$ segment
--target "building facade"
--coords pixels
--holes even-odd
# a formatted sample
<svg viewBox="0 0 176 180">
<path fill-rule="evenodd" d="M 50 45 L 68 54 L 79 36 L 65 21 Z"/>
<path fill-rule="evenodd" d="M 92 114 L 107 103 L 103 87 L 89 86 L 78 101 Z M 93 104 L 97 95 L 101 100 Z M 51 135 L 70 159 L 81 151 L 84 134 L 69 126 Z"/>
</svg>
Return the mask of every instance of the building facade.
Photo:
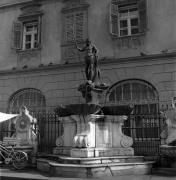
<svg viewBox="0 0 176 180">
<path fill-rule="evenodd" d="M 135 104 L 135 114 L 156 115 L 160 109 L 170 106 L 172 97 L 176 96 L 176 24 L 175 20 L 176 16 L 176 4 L 175 0 L 167 1 L 163 0 L 58 0 L 4 0 L 0 2 L 0 69 L 0 111 L 5 112 L 16 113 L 21 105 L 25 105 L 32 111 L 50 111 L 58 105 L 74 103 L 83 103 L 84 101 L 77 89 L 79 84 L 85 81 L 84 68 L 84 54 L 77 51 L 75 47 L 75 40 L 79 47 L 83 47 L 86 39 L 89 38 L 99 51 L 99 64 L 101 71 L 101 80 L 111 85 L 108 93 L 104 95 L 103 103 L 116 104 L 120 105 L 129 104 Z M 147 120 L 135 117 L 130 124 L 135 127 L 147 126 Z M 141 133 L 134 135 L 137 137 L 141 136 Z"/>
</svg>

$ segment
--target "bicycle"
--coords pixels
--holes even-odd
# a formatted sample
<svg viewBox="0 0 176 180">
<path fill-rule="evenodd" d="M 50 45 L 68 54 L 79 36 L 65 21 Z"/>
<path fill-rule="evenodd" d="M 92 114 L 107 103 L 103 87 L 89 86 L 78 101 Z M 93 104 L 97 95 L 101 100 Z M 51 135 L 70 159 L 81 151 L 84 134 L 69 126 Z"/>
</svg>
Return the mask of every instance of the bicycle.
<svg viewBox="0 0 176 180">
<path fill-rule="evenodd" d="M 1 144 L 3 143 L 1 141 L 0 143 L 0 156 L 4 159 L 4 163 L 7 165 L 12 164 L 15 169 L 20 170 L 25 168 L 27 164 L 28 160 L 28 156 L 27 153 L 26 153 L 22 151 L 15 151 L 13 147 L 11 146 L 7 148 Z"/>
</svg>

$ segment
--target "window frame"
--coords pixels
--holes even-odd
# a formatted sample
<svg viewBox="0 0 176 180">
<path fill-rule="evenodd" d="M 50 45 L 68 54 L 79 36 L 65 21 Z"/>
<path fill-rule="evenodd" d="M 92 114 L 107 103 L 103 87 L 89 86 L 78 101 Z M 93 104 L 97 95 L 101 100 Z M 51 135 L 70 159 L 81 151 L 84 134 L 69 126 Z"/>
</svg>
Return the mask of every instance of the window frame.
<svg viewBox="0 0 176 180">
<path fill-rule="evenodd" d="M 25 51 L 36 50 L 41 48 L 41 36 L 42 30 L 41 32 L 42 24 L 42 18 L 43 14 L 44 14 L 42 10 L 37 10 L 36 11 L 34 7 L 31 11 L 33 11 L 34 9 L 34 12 L 27 13 L 25 10 L 13 23 L 13 28 L 12 45 L 12 49 L 14 49 L 18 51 Z M 37 33 L 37 47 L 32 46 L 32 48 L 28 48 L 30 49 L 24 47 L 25 40 L 24 35 L 25 28 L 25 24 L 29 24 L 27 23 L 36 23 L 38 24 Z"/>
<path fill-rule="evenodd" d="M 114 37 L 122 39 L 126 37 L 135 37 L 140 36 L 145 34 L 147 30 L 147 4 L 146 0 L 122 0 L 124 1 L 118 0 L 111 0 L 109 12 L 109 20 L 110 34 Z M 138 15 L 138 33 L 133 33 L 135 34 L 129 33 L 124 36 L 120 34 L 120 16 L 119 11 L 125 9 L 130 9 L 134 8 L 134 5 L 137 9 Z M 128 29 L 129 27 L 129 22 L 128 24 Z"/>
<path fill-rule="evenodd" d="M 133 133 L 133 138 L 138 141 L 140 138 L 139 134 L 141 133 L 142 137 L 145 137 L 143 140 L 156 139 L 160 138 L 158 136 L 157 138 L 155 133 L 152 134 L 152 136 L 146 137 L 146 136 L 150 134 L 148 132 L 146 133 L 147 126 L 149 122 L 153 122 L 151 123 L 154 124 L 151 128 L 156 128 L 158 124 L 155 123 L 158 123 L 154 121 L 158 115 L 159 109 L 159 96 L 157 91 L 153 85 L 145 81 L 137 79 L 128 79 L 119 82 L 113 85 L 109 90 L 106 102 L 109 105 L 116 105 L 120 106 L 132 104 L 134 105 L 134 109 L 132 115 L 131 113 L 129 121 L 126 121 L 124 127 L 126 130 L 130 129 L 132 135 Z M 123 90 L 125 85 L 129 85 L 129 99 L 127 99 L 123 98 L 125 97 L 124 92 L 128 92 Z M 130 123 L 130 127 L 127 126 L 126 128 L 126 124 L 126 123 Z M 135 96 L 136 92 L 138 92 L 140 96 Z M 145 116 L 145 122 L 144 124 L 144 119 L 141 118 Z M 137 123 L 141 123 L 140 127 L 139 125 L 138 127 Z M 145 87 L 147 89 L 142 89 Z M 134 84 L 136 88 L 134 88 Z M 120 95 L 118 94 L 121 93 Z M 144 96 L 145 93 L 145 98 Z M 142 131 L 139 130 L 141 129 Z"/>
<path fill-rule="evenodd" d="M 23 88 L 25 89 L 21 89 L 12 94 L 10 98 L 9 97 L 8 106 L 8 112 L 13 113 L 19 113 L 19 111 L 22 105 L 28 106 L 27 107 L 28 109 L 33 112 L 45 112 L 46 108 L 46 99 L 44 95 L 39 89 L 31 88 Z"/>
<path fill-rule="evenodd" d="M 118 24 L 119 30 L 118 34 L 119 32 L 118 36 L 121 37 L 131 36 L 138 35 L 139 33 L 139 11 L 137 6 L 137 2 L 136 5 L 132 6 L 133 5 L 130 5 L 124 8 L 117 8 L 119 9 L 118 14 L 119 18 L 118 19 Z M 126 20 L 127 22 L 127 35 L 121 35 L 121 30 L 120 21 L 122 20 Z M 137 29 L 138 27 L 138 33 L 132 34 L 132 29 L 133 25 L 132 27 L 131 22 L 132 19 L 137 19 L 138 23 Z M 126 13 L 129 14 L 125 17 L 121 17 L 120 14 L 121 14 L 120 12 L 121 10 L 125 10 L 129 11 Z M 130 15 L 130 9 L 132 9 L 135 8 L 138 10 L 134 12 L 138 13 L 135 15 Z"/>
<path fill-rule="evenodd" d="M 75 16 L 73 17 L 75 20 L 76 15 L 81 13 L 83 14 L 83 18 L 82 25 L 80 25 L 79 16 L 78 19 L 78 26 L 80 26 L 82 27 L 82 32 L 79 32 L 78 31 L 78 36 L 82 34 L 82 38 L 78 38 L 76 41 L 79 47 L 83 46 L 85 41 L 88 37 L 88 12 L 89 4 L 85 2 L 76 1 L 72 3 L 72 1 L 68 1 L 64 3 L 65 5 L 63 9 L 61 10 L 62 20 L 62 39 L 61 50 L 61 54 L 63 61 L 68 63 L 71 62 L 78 62 L 82 58 L 82 54 L 77 52 L 77 50 L 75 46 L 75 40 L 74 38 L 70 38 L 72 39 L 68 41 L 67 38 L 66 21 L 66 17 L 70 15 Z M 76 28 L 73 24 L 74 31 L 76 31 Z M 79 31 L 79 27 L 77 29 Z M 70 29 L 70 33 L 71 35 L 71 31 Z"/>
<path fill-rule="evenodd" d="M 23 27 L 22 34 L 23 32 L 22 38 L 23 36 L 22 41 L 22 50 L 29 50 L 38 49 L 39 41 L 39 25 L 37 21 L 33 21 L 29 22 L 23 22 Z M 31 28 L 34 30 L 27 32 L 27 29 L 26 31 L 28 25 L 34 26 Z M 26 37 L 28 35 L 32 36 L 31 37 L 31 41 L 27 42 Z M 26 48 L 27 43 L 28 44 L 30 44 L 30 48 Z M 37 29 L 35 31 L 34 29 L 35 25 L 37 25 Z M 35 35 L 37 35 L 37 40 L 35 40 Z M 37 45 L 35 48 L 35 43 L 37 43 Z"/>
<path fill-rule="evenodd" d="M 75 40 L 79 42 L 79 41 L 83 41 L 84 40 L 85 28 L 84 26 L 85 22 L 84 24 L 85 16 L 85 12 L 83 11 L 74 11 L 76 12 L 72 12 L 65 14 L 64 23 L 65 24 L 64 29 L 65 42 L 67 43 L 72 42 L 76 41 Z M 78 32 L 77 34 L 79 24 L 78 26 L 79 21 L 78 23 L 77 21 L 77 15 L 78 15 L 80 14 L 82 15 L 82 19 L 80 20 L 82 20 L 81 24 L 82 22 L 82 27 L 81 32 L 82 36 L 81 38 L 77 38 Z M 71 38 L 69 39 L 68 35 L 69 31 L 69 30 L 72 30 L 71 35 L 70 33 Z M 72 26 L 72 29 L 67 30 L 69 29 L 66 29 L 71 27 L 68 26 Z M 69 18 L 69 16 L 73 19 L 71 20 L 66 18 Z M 71 23 L 68 21 L 72 21 L 72 23 Z M 71 24 L 68 24 L 69 23 Z"/>
<path fill-rule="evenodd" d="M 68 12 L 64 12 L 63 17 L 64 15 L 63 20 L 63 44 L 67 44 L 74 43 L 75 39 L 78 42 L 83 42 L 87 37 L 88 28 L 87 15 L 88 17 L 87 12 L 88 14 L 87 9 L 79 9 L 71 12 L 70 11 Z M 79 20 L 77 22 L 77 18 L 76 20 L 78 14 L 80 14 L 82 15 L 82 19 L 80 20 L 82 20 L 81 24 L 82 22 L 82 27 L 81 32 L 82 36 L 81 38 L 77 38 L 77 32 L 79 29 L 78 24 L 80 23 Z M 72 17 L 73 21 L 73 23 L 70 23 L 70 28 L 72 25 L 73 35 L 72 34 L 71 29 L 68 30 L 69 24 L 68 24 L 70 20 L 69 21 L 69 18 L 67 22 L 67 17 L 70 17 L 68 16 Z M 70 30 L 70 36 L 74 36 L 72 37 L 74 38 L 69 39 L 67 34 Z"/>
</svg>

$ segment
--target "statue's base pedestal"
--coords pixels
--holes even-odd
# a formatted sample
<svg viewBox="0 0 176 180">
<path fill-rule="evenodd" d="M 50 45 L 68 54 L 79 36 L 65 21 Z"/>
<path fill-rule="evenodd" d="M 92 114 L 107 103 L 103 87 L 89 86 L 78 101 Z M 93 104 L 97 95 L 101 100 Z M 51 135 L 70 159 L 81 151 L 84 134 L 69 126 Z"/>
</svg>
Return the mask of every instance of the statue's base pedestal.
<svg viewBox="0 0 176 180">
<path fill-rule="evenodd" d="M 117 148 L 80 148 L 62 147 L 55 147 L 53 150 L 53 154 L 56 155 L 63 155 L 73 157 L 79 157 L 83 158 L 86 157 L 104 157 L 121 156 L 133 156 L 134 154 L 134 149 L 132 147 L 124 148 L 121 147 Z"/>
<path fill-rule="evenodd" d="M 71 156 L 70 151 L 71 153 L 71 147 L 55 147 L 53 150 L 53 154 L 56 155 L 70 156 Z"/>
<path fill-rule="evenodd" d="M 82 158 L 91 157 L 95 157 L 95 152 L 94 148 L 79 148 L 81 149 L 77 148 L 73 148 L 75 149 L 71 149 L 71 157 L 77 157 Z"/>
</svg>

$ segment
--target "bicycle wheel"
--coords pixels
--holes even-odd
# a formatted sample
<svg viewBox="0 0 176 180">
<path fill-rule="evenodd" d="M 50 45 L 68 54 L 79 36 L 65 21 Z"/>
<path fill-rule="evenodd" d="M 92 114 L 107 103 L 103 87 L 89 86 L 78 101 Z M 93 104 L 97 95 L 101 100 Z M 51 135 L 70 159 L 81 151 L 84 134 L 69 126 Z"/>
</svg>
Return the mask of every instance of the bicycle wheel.
<svg viewBox="0 0 176 180">
<path fill-rule="evenodd" d="M 19 151 L 15 152 L 12 158 L 12 164 L 14 168 L 19 170 L 25 168 L 27 164 L 28 158 L 27 153 L 26 153 L 22 151 Z"/>
</svg>

